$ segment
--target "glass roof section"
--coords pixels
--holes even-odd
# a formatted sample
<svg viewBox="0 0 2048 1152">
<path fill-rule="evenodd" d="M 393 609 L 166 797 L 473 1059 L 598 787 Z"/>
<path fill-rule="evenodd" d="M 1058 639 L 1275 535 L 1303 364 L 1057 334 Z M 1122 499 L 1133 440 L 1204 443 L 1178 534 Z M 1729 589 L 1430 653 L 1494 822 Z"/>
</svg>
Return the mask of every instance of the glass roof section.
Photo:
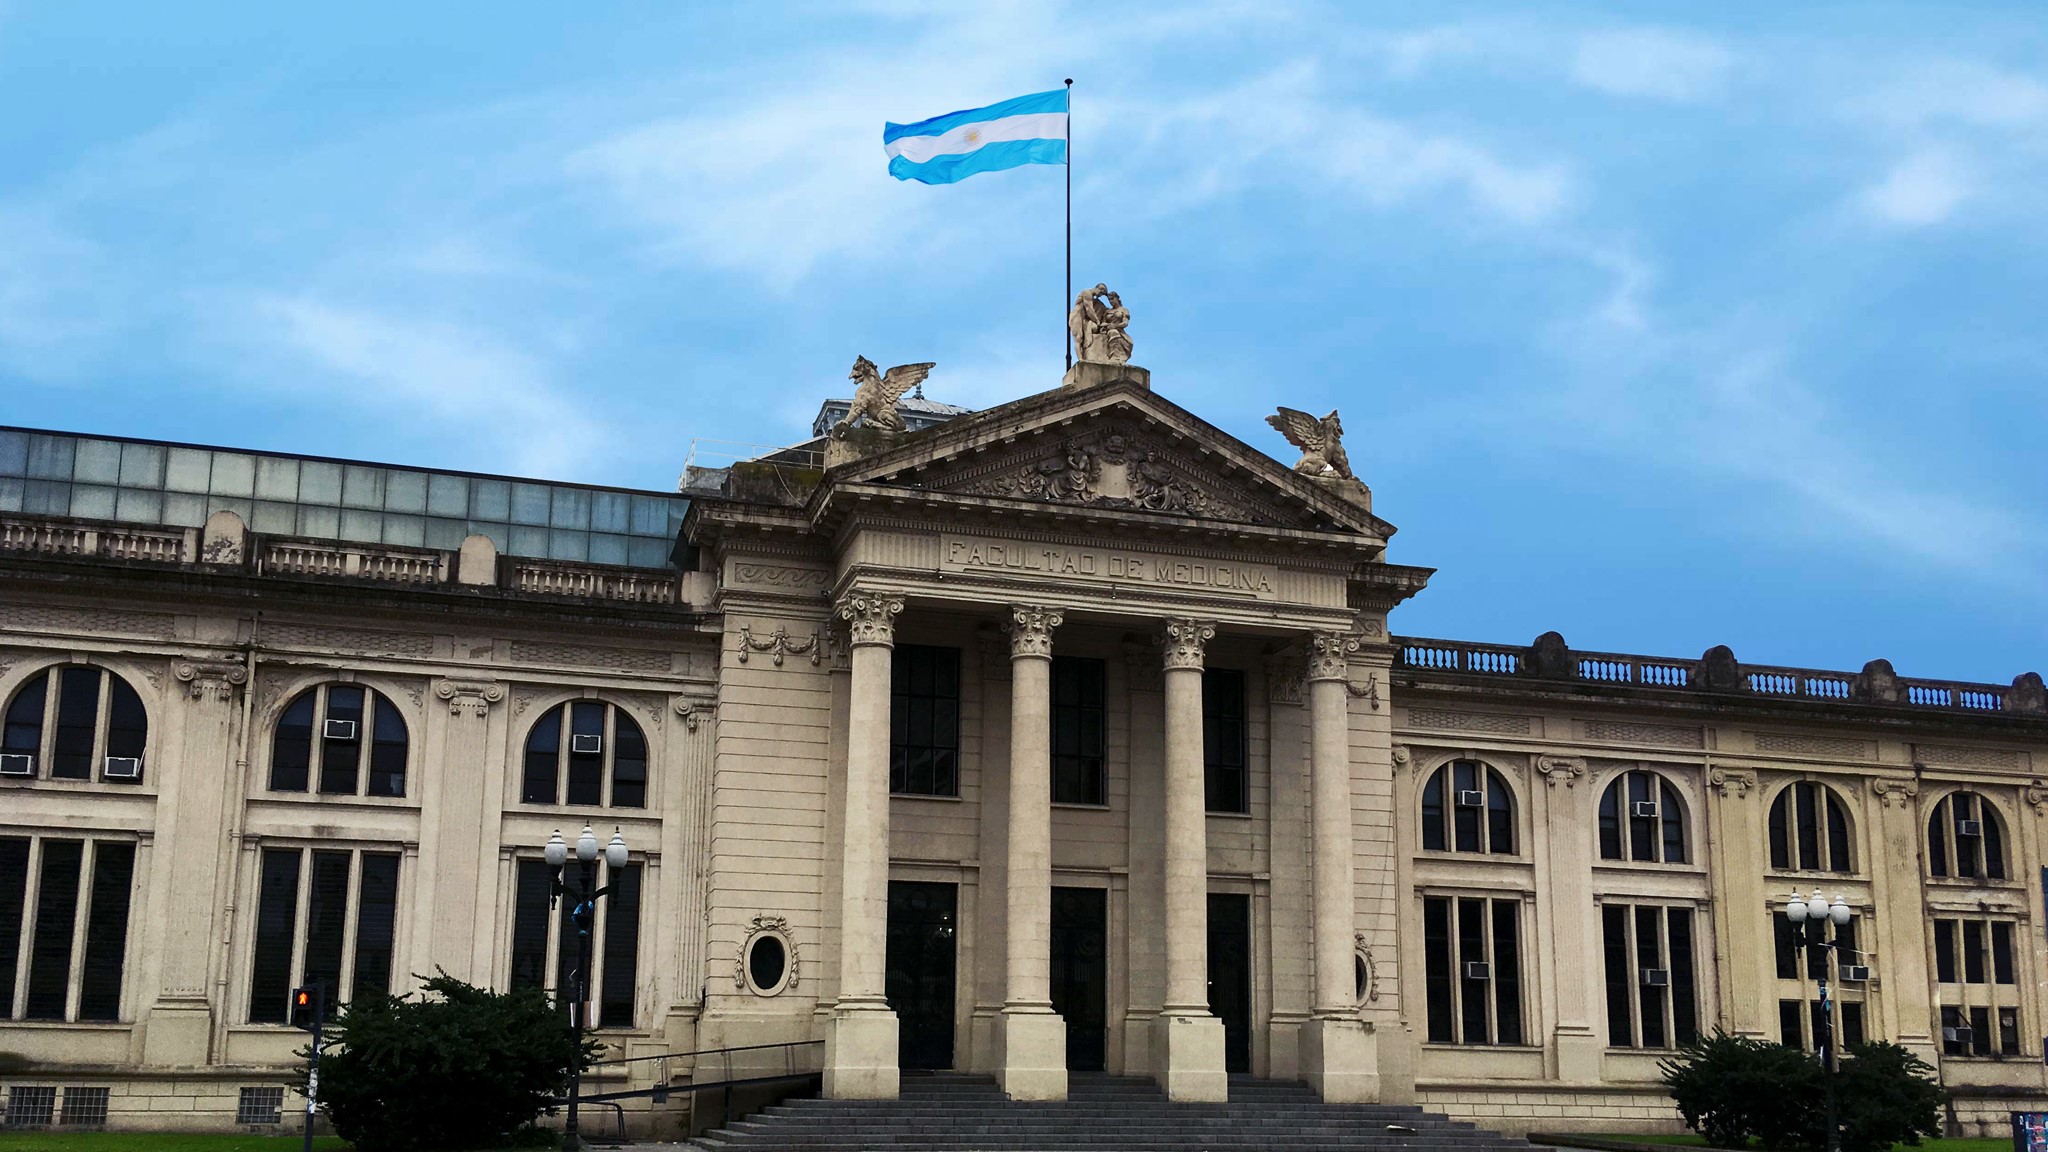
<svg viewBox="0 0 2048 1152">
<path fill-rule="evenodd" d="M 689 499 L 670 493 L 644 491 L 139 440 L 98 437 L 0 426 L 0 511 L 176 527 L 199 527 L 213 510 L 233 510 L 257 533 L 452 550 L 470 533 L 488 536 L 503 555 L 646 567 L 668 565 Z"/>
</svg>

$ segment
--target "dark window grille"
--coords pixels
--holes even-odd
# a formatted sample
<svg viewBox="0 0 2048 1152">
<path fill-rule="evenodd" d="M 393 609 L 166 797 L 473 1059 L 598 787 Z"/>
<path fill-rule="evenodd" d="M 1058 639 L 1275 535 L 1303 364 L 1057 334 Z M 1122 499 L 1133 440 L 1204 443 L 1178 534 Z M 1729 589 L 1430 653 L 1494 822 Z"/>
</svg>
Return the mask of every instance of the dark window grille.
<svg viewBox="0 0 2048 1152">
<path fill-rule="evenodd" d="M 39 890 L 23 1018 L 34 1020 L 65 1020 L 71 972 L 71 956 L 79 894 L 84 842 L 73 840 L 43 840 Z"/>
<path fill-rule="evenodd" d="M 1247 813 L 1249 809 L 1248 737 L 1246 719 L 1246 683 L 1243 671 L 1228 669 L 1205 669 L 1202 678 L 1206 811 L 1224 813 Z"/>
<path fill-rule="evenodd" d="M 127 929 L 135 850 L 133 843 L 114 841 L 95 842 L 93 878 L 90 894 L 80 986 L 78 1019 L 112 1021 L 119 1018 Z M 72 1090 L 66 1089 L 66 1106 L 68 1115 Z"/>
<path fill-rule="evenodd" d="M 284 1089 L 280 1087 L 242 1087 L 239 1094 L 236 1121 L 237 1125 L 254 1126 L 277 1125 L 281 1123 Z"/>
<path fill-rule="evenodd" d="M 109 1088 L 102 1086 L 66 1086 L 63 1091 L 60 1123 L 67 1126 L 104 1126 L 108 1117 Z"/>
<path fill-rule="evenodd" d="M 1107 802 L 1104 770 L 1106 697 L 1104 660 L 1056 655 L 1051 663 L 1052 797 L 1054 803 L 1101 805 Z"/>
<path fill-rule="evenodd" d="M 958 648 L 898 644 L 893 652 L 890 786 L 893 793 L 918 795 L 953 796 L 958 792 L 957 770 L 959 747 L 960 664 Z"/>
<path fill-rule="evenodd" d="M 11 1128 L 49 1127 L 55 1114 L 56 1086 L 15 1085 L 10 1087 L 4 1118 L 5 1126 Z"/>
</svg>

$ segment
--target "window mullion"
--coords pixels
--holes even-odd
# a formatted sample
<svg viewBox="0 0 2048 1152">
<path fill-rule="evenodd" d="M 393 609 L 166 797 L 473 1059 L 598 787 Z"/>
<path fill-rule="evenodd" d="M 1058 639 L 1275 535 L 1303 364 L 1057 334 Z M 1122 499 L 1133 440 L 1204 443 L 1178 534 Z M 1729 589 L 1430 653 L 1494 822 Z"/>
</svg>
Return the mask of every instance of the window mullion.
<svg viewBox="0 0 2048 1152">
<path fill-rule="evenodd" d="M 330 1003 L 338 1004 L 346 997 L 351 999 L 354 985 L 356 929 L 360 912 L 360 897 L 363 880 L 362 852 L 359 848 L 349 851 L 349 881 L 344 884 L 344 913 L 342 929 L 342 953 L 338 979 L 339 986 L 329 997 Z"/>
<path fill-rule="evenodd" d="M 78 897 L 75 902 L 66 993 L 66 1004 L 63 1017 L 64 1021 L 75 1021 L 78 1015 L 82 986 L 84 950 L 93 885 L 92 881 L 97 865 L 99 841 L 86 837 L 81 855 L 78 885 Z"/>
<path fill-rule="evenodd" d="M 33 955 L 34 934 L 37 922 L 36 912 L 40 903 L 41 859 L 45 838 L 41 836 L 30 837 L 30 851 L 27 863 L 27 876 L 24 888 L 23 921 L 17 951 L 16 980 L 8 1018 L 19 1020 L 24 1015 L 28 983 L 28 974 Z"/>
<path fill-rule="evenodd" d="M 1675 1004 L 1677 992 L 1672 976 L 1676 967 L 1670 939 L 1669 926 L 1669 916 L 1672 909 L 1666 906 L 1660 908 L 1656 919 L 1659 938 L 1658 962 L 1666 973 L 1666 980 L 1663 1010 L 1667 1047 L 1678 1047 Z M 1660 807 L 1660 830 L 1661 826 L 1661 811 Z"/>
<path fill-rule="evenodd" d="M 600 782 L 600 806 L 612 807 L 613 771 L 615 752 L 615 735 L 619 710 L 616 706 L 606 705 L 602 727 L 603 741 L 599 767 L 602 774 Z"/>
<path fill-rule="evenodd" d="M 88 781 L 99 780 L 103 782 L 112 702 L 112 674 L 103 668 L 100 673 L 100 681 L 94 728 L 94 735 L 88 768 Z"/>
<path fill-rule="evenodd" d="M 1493 937 L 1493 901 L 1486 898 L 1477 898 L 1482 909 L 1480 941 L 1488 968 L 1488 979 L 1486 983 L 1484 1012 L 1486 1020 L 1485 1042 L 1490 1045 L 1499 1043 L 1497 1003 L 1499 973 L 1497 968 Z M 1486 844 L 1485 825 L 1482 820 L 1481 844 Z M 1482 776 L 1482 790 L 1486 782 Z"/>
<path fill-rule="evenodd" d="M 289 970 L 292 974 L 292 987 L 302 986 L 305 978 L 303 966 L 308 948 L 311 908 L 310 890 L 313 868 L 309 849 L 298 848 L 299 862 L 293 936 L 292 961 Z"/>
<path fill-rule="evenodd" d="M 324 684 L 317 687 L 314 712 L 309 739 L 309 758 L 307 790 L 310 795 L 317 796 L 321 794 L 320 783 L 324 769 L 326 717 L 328 688 Z"/>
<path fill-rule="evenodd" d="M 47 671 L 43 722 L 38 765 L 38 778 L 54 778 L 54 763 L 58 708 L 62 692 L 61 664 Z"/>
<path fill-rule="evenodd" d="M 559 727 L 556 763 L 556 795 L 563 805 L 567 806 L 567 777 L 571 772 L 570 760 L 574 719 L 575 700 L 570 700 L 561 705 L 562 721 Z"/>
<path fill-rule="evenodd" d="M 584 976 L 588 1018 L 586 1028 L 594 1027 L 601 1018 L 604 942 L 607 936 L 611 899 L 608 895 L 604 900 L 593 902 L 590 944 L 591 962 Z M 607 888 L 613 883 L 614 874 L 606 864 L 603 869 L 603 883 Z"/>
<path fill-rule="evenodd" d="M 1627 988 L 1632 1046 L 1640 1048 L 1645 1047 L 1645 1031 L 1642 1020 L 1640 979 L 1638 956 L 1637 925 L 1634 905 L 1624 905 L 1624 935 L 1626 943 Z"/>
</svg>

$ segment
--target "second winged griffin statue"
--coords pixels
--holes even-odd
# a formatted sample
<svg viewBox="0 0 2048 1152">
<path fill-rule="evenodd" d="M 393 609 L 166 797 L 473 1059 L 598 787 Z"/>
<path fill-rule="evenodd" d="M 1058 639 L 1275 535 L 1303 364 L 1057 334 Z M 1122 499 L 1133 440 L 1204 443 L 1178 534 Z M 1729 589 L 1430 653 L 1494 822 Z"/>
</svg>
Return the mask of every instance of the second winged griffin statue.
<svg viewBox="0 0 2048 1152">
<path fill-rule="evenodd" d="M 859 355 L 848 377 L 855 382 L 855 392 L 847 415 L 830 429 L 834 437 L 841 437 L 857 423 L 884 431 L 901 432 L 906 430 L 905 421 L 896 408 L 897 402 L 914 387 L 926 379 L 935 363 L 929 362 L 899 365 L 881 374 L 876 364 Z"/>
<path fill-rule="evenodd" d="M 1341 441 L 1343 431 L 1337 410 L 1319 419 L 1306 412 L 1282 406 L 1274 415 L 1266 417 L 1267 422 L 1303 453 L 1294 470 L 1309 476 L 1332 475 L 1346 479 L 1356 479 Z"/>
</svg>

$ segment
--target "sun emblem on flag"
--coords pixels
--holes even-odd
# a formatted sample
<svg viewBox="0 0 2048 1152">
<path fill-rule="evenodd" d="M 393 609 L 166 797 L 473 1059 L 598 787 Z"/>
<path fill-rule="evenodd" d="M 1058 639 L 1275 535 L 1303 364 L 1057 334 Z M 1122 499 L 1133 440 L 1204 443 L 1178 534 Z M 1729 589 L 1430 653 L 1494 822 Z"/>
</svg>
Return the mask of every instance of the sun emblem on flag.
<svg viewBox="0 0 2048 1152">
<path fill-rule="evenodd" d="M 971 144 L 977 144 L 981 142 L 981 132 L 977 129 L 969 129 L 965 136 L 966 143 Z"/>
</svg>

